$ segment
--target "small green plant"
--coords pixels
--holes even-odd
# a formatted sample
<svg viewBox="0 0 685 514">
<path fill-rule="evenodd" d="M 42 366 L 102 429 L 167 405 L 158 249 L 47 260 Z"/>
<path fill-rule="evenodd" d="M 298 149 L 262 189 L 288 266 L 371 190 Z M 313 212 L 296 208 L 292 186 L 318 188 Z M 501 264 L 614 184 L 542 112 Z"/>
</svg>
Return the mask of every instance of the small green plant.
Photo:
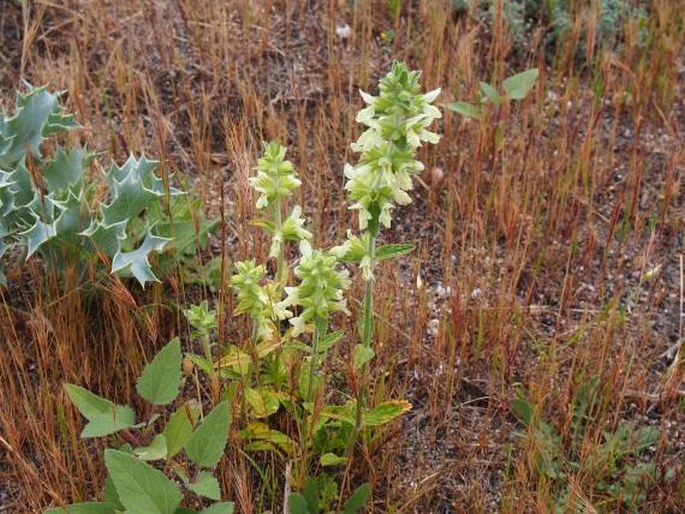
<svg viewBox="0 0 685 514">
<path fill-rule="evenodd" d="M 659 438 L 659 428 L 650 426 L 637 428 L 630 424 L 623 424 L 614 432 L 602 431 L 602 439 L 596 450 L 587 454 L 583 454 L 583 446 L 592 414 L 599 401 L 599 380 L 595 377 L 582 384 L 578 391 L 574 407 L 570 441 L 564 443 L 561 436 L 553 424 L 538 418 L 529 402 L 521 394 L 513 403 L 514 414 L 529 430 L 530 443 L 535 450 L 535 467 L 538 474 L 551 482 L 556 500 L 553 506 L 556 512 L 567 512 L 574 494 L 570 479 L 574 476 L 590 477 L 594 488 L 594 496 L 604 507 L 627 509 L 631 512 L 640 512 L 640 506 L 645 500 L 650 483 L 656 479 L 657 470 L 656 463 L 637 458 L 648 448 L 656 444 Z"/>
<path fill-rule="evenodd" d="M 338 495 L 337 484 L 330 476 L 323 474 L 316 478 L 308 477 L 301 493 L 293 493 L 290 497 L 288 507 L 289 514 L 319 514 L 331 512 L 332 506 Z M 368 484 L 361 484 L 350 496 L 344 503 L 342 513 L 345 514 L 356 514 L 363 508 L 367 501 L 371 491 Z"/>
<path fill-rule="evenodd" d="M 502 91 L 498 91 L 494 86 L 485 82 L 480 82 L 480 90 L 481 94 L 474 104 L 460 101 L 450 103 L 445 105 L 446 108 L 467 117 L 477 119 L 483 119 L 489 111 L 490 108 L 499 108 L 505 103 L 513 100 L 518 101 L 523 100 L 530 92 L 535 84 L 539 73 L 537 68 L 533 68 L 523 72 L 513 75 L 504 80 L 502 84 Z"/>
<path fill-rule="evenodd" d="M 157 162 L 131 156 L 123 166 L 113 165 L 107 175 L 107 198 L 100 201 L 89 172 L 96 155 L 77 145 L 61 146 L 65 133 L 79 127 L 72 114 L 66 114 L 59 102 L 59 96 L 42 86 L 17 95 L 15 111 L 12 117 L 0 112 L 0 285 L 6 285 L 2 256 L 14 248 L 24 253 L 27 259 L 37 253 L 51 269 L 63 274 L 68 269 L 85 269 L 103 257 L 111 261 L 111 272 L 136 278 L 143 287 L 147 282 L 158 280 L 151 266 L 150 257 L 170 246 L 175 247 L 177 256 L 183 257 L 195 251 L 198 240 L 204 238 L 214 225 L 202 219 L 195 220 L 182 191 L 165 185 L 165 180 L 156 174 Z"/>
<path fill-rule="evenodd" d="M 98 502 L 77 503 L 66 507 L 48 509 L 45 514 L 83 514 L 96 512 L 106 514 L 125 512 L 144 514 L 188 514 L 197 511 L 180 507 L 186 490 L 201 498 L 217 501 L 221 498 L 220 484 L 211 471 L 222 458 L 227 442 L 231 419 L 229 403 L 226 399 L 218 404 L 200 421 L 203 409 L 199 402 L 182 403 L 169 418 L 163 429 L 158 429 L 160 418 L 159 407 L 169 406 L 176 401 L 183 378 L 181 345 L 179 339 L 174 339 L 164 347 L 145 368 L 137 383 L 137 392 L 150 406 L 145 421 L 139 422 L 132 407 L 119 405 L 100 397 L 77 385 L 67 384 L 65 388 L 68 396 L 80 412 L 88 421 L 81 434 L 82 438 L 104 437 L 117 433 L 126 444 L 117 449 L 107 449 L 104 456 L 108 474 L 103 500 Z M 199 512 L 210 514 L 232 514 L 233 503 L 218 502 Z M 168 477 L 169 472 L 174 474 L 175 481 Z M 159 463 L 154 468 L 149 462 Z"/>
</svg>

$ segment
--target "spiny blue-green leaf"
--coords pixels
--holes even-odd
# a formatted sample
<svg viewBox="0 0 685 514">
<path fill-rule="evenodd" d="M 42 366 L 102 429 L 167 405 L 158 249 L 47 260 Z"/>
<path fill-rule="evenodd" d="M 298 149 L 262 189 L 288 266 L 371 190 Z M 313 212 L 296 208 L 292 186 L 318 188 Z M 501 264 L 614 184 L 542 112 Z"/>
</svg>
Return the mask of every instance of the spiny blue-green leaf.
<svg viewBox="0 0 685 514">
<path fill-rule="evenodd" d="M 185 486 L 191 491 L 198 495 L 214 500 L 219 500 L 221 496 L 220 486 L 218 480 L 214 477 L 212 473 L 205 471 L 200 471 L 195 481 L 191 483 L 186 483 Z"/>
<path fill-rule="evenodd" d="M 145 368 L 137 383 L 136 388 L 141 397 L 153 405 L 166 405 L 174 401 L 177 396 L 182 377 L 182 356 L 179 337 L 177 337 L 164 346 L 154 358 Z"/>
<path fill-rule="evenodd" d="M 87 228 L 80 233 L 80 235 L 90 238 L 95 248 L 112 259 L 121 249 L 121 241 L 126 238 L 126 231 L 127 221 L 123 221 L 106 227 L 103 223 L 93 218 Z"/>
<path fill-rule="evenodd" d="M 115 164 L 112 167 L 108 176 L 110 186 L 114 191 L 115 197 L 118 193 L 120 184 L 128 180 L 135 181 L 139 183 L 148 191 L 158 196 L 164 196 L 166 193 L 163 180 L 154 173 L 158 165 L 158 161 L 154 161 L 148 160 L 143 154 L 138 160 L 131 154 L 124 165 L 120 167 Z M 173 197 L 185 194 L 184 192 L 169 186 L 169 195 Z"/>
<path fill-rule="evenodd" d="M 14 203 L 16 208 L 24 207 L 29 205 L 37 199 L 38 195 L 33 183 L 30 173 L 24 161 L 22 159 L 15 167 L 13 171 L 9 175 L 7 179 L 13 183 L 9 189 L 14 194 Z"/>
<path fill-rule="evenodd" d="M 42 175 L 49 191 L 55 191 L 67 189 L 71 186 L 79 182 L 83 177 L 85 170 L 93 156 L 87 152 L 84 148 L 77 147 L 66 151 L 60 147 L 57 151 L 53 159 L 45 168 Z"/>
<path fill-rule="evenodd" d="M 47 136 L 56 133 L 80 128 L 80 125 L 76 122 L 73 114 L 67 114 L 53 113 L 49 115 L 47 123 L 43 130 L 43 136 Z"/>
<path fill-rule="evenodd" d="M 3 256 L 9 248 L 9 245 L 4 244 L 0 239 L 0 286 L 5 288 L 7 284 L 6 279 L 4 272 L 4 267 L 2 261 Z"/>
<path fill-rule="evenodd" d="M 216 503 L 202 510 L 199 514 L 233 514 L 234 510 L 234 502 L 222 502 L 220 503 Z"/>
<path fill-rule="evenodd" d="M 107 449 L 105 453 L 105 463 L 121 501 L 129 514 L 173 514 L 182 501 L 182 495 L 177 486 L 160 471 L 144 463 L 133 456 L 117 450 Z"/>
<path fill-rule="evenodd" d="M 0 165 L 6 166 L 14 163 L 21 159 L 27 149 L 36 157 L 41 157 L 39 148 L 44 138 L 43 133 L 51 114 L 55 113 L 59 110 L 58 95 L 49 93 L 45 87 L 31 89 L 26 95 L 17 95 L 16 110 L 14 116 L 4 120 L 3 135 L 12 137 L 10 146 L 0 156 Z"/>
<path fill-rule="evenodd" d="M 110 401 L 100 397 L 81 387 L 71 384 L 66 384 L 65 389 L 69 397 L 79 411 L 89 422 L 81 433 L 82 438 L 98 437 L 115 433 L 120 430 L 135 427 L 135 413 L 130 407 L 116 405 Z"/>
<path fill-rule="evenodd" d="M 162 251 L 164 247 L 170 240 L 170 239 L 152 235 L 149 230 L 141 246 L 135 250 L 130 252 L 124 252 L 118 251 L 114 256 L 112 262 L 112 273 L 124 271 L 130 272 L 139 282 L 143 288 L 148 281 L 159 281 L 152 271 L 148 258 L 149 253 L 154 251 L 158 252 Z"/>
<path fill-rule="evenodd" d="M 194 431 L 186 445 L 186 453 L 190 460 L 199 466 L 210 467 L 218 463 L 222 456 L 227 442 L 228 434 L 231 421 L 229 406 L 227 400 L 217 405 L 205 419 L 199 427 Z"/>
<path fill-rule="evenodd" d="M 144 461 L 151 461 L 163 459 L 167 457 L 167 447 L 166 440 L 163 434 L 158 434 L 148 446 L 144 447 L 139 447 L 134 449 L 134 455 Z"/>
<path fill-rule="evenodd" d="M 121 166 L 113 164 L 110 170 L 108 177 L 112 186 L 117 182 L 121 182 L 128 176 L 133 175 L 138 177 L 145 182 L 147 178 L 153 175 L 158 165 L 158 161 L 153 160 L 149 160 L 142 154 L 138 160 L 132 153 L 125 163 Z"/>
<path fill-rule="evenodd" d="M 518 100 L 524 99 L 533 87 L 537 79 L 539 73 L 537 68 L 533 68 L 512 76 L 503 81 L 502 86 L 509 99 Z"/>
<path fill-rule="evenodd" d="M 47 224 L 43 222 L 38 218 L 36 218 L 35 223 L 27 230 L 19 234 L 25 238 L 27 246 L 27 259 L 31 257 L 39 248 L 42 245 L 50 239 L 56 236 L 56 229 L 54 223 Z"/>
<path fill-rule="evenodd" d="M 139 174 L 136 172 L 137 168 L 133 168 L 129 174 L 120 181 L 114 180 L 113 190 L 113 196 L 109 204 L 102 205 L 101 210 L 104 224 L 108 226 L 126 220 L 137 217 L 152 204 L 157 202 L 164 196 L 163 192 L 157 192 L 147 188 L 144 184 Z"/>
</svg>

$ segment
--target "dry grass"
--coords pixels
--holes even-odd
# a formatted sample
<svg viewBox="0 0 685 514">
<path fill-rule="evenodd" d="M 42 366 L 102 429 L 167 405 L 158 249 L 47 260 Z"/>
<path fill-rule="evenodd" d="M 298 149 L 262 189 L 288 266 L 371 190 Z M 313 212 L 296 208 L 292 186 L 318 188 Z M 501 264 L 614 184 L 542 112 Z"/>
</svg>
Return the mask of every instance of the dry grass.
<svg viewBox="0 0 685 514">
<path fill-rule="evenodd" d="M 580 469 L 569 469 L 568 483 L 579 512 L 603 511 L 592 475 L 581 465 L 598 449 L 602 430 L 613 430 L 625 421 L 658 426 L 662 438 L 650 452 L 659 472 L 641 512 L 685 511 L 683 369 L 663 354 L 682 338 L 683 178 L 685 171 L 684 11 L 673 2 L 660 0 L 650 3 L 649 43 L 641 48 L 635 23 L 622 27 L 622 47 L 588 55 L 589 68 L 572 57 L 581 42 L 591 49 L 594 32 L 579 17 L 573 33 L 548 66 L 542 49 L 543 29 L 533 30 L 531 44 L 515 54 L 506 21 L 496 17 L 492 32 L 473 18 L 454 15 L 447 1 L 406 1 L 399 18 L 392 17 L 385 2 L 307 1 L 41 1 L 0 5 L 0 82 L 8 105 L 21 79 L 67 91 L 68 105 L 87 130 L 79 133 L 106 161 L 142 151 L 163 161 L 164 169 L 193 181 L 211 215 L 226 214 L 226 224 L 215 247 L 233 261 L 247 256 L 266 257 L 267 247 L 248 223 L 254 213 L 247 183 L 262 139 L 280 139 L 304 180 L 299 199 L 323 245 L 339 241 L 350 222 L 342 186 L 342 163 L 351 159 L 347 145 L 359 131 L 353 119 L 361 104 L 358 88 L 371 88 L 395 57 L 423 70 L 424 88 L 443 87 L 442 101 L 473 99 L 480 80 L 500 80 L 511 71 L 536 66 L 542 71 L 535 94 L 500 115 L 506 144 L 497 146 L 494 126 L 446 114 L 442 142 L 422 155 L 428 171 L 417 185 L 416 202 L 398 216 L 392 240 L 417 242 L 414 256 L 379 272 L 377 355 L 373 389 L 378 396 L 407 397 L 415 407 L 369 454 L 371 466 L 358 469 L 375 484 L 373 512 L 547 512 L 555 493 L 551 481 L 535 471 L 536 438 L 517 437 L 527 431 L 510 412 L 518 387 L 523 387 L 536 414 L 555 426 L 564 444 L 571 444 L 573 405 L 582 382 L 599 377 L 599 399 L 583 438 Z M 0 512 L 29 512 L 89 497 L 103 482 L 100 446 L 80 442 L 81 419 L 62 393 L 61 383 L 76 382 L 110 398 L 136 404 L 131 384 L 147 358 L 174 333 L 186 333 L 177 311 L 202 294 L 168 281 L 143 297 L 112 277 L 96 296 L 75 287 L 62 294 L 34 265 L 14 276 L 0 303 Z M 223 490 L 245 514 L 279 506 L 259 504 L 260 480 L 235 446 L 219 466 Z M 223 289 L 216 300 L 224 313 L 232 312 L 230 293 Z M 236 332 L 237 320 L 227 319 L 221 338 L 227 342 Z M 351 38 L 336 37 L 336 26 L 349 23 Z M 345 370 L 345 346 L 330 367 Z M 663 476 L 668 467 L 675 469 L 675 478 Z"/>
</svg>

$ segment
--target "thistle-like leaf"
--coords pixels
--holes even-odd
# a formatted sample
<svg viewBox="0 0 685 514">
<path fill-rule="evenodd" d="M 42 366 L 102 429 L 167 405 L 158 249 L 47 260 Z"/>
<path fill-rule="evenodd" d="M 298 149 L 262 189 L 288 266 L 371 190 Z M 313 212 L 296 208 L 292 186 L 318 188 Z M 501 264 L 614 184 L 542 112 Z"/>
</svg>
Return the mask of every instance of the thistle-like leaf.
<svg viewBox="0 0 685 514">
<path fill-rule="evenodd" d="M 27 246 L 27 259 L 31 257 L 39 248 L 39 247 L 52 238 L 56 236 L 56 229 L 54 223 L 47 224 L 36 217 L 35 223 L 28 230 L 19 233 L 25 238 Z"/>
<path fill-rule="evenodd" d="M 121 241 L 126 238 L 126 230 L 127 220 L 109 226 L 105 226 L 102 222 L 92 219 L 89 226 L 78 234 L 90 238 L 96 249 L 105 253 L 108 257 L 112 258 L 120 251 L 121 245 Z"/>
<path fill-rule="evenodd" d="M 43 171 L 43 177 L 49 191 L 55 191 L 67 189 L 79 182 L 85 173 L 85 169 L 93 158 L 94 155 L 87 152 L 85 148 L 76 147 L 69 151 L 67 151 L 59 147 L 54 158 L 46 167 Z"/>
<path fill-rule="evenodd" d="M 148 228 L 146 237 L 140 247 L 133 251 L 129 252 L 123 252 L 120 250 L 113 256 L 111 273 L 115 273 L 123 271 L 128 271 L 138 280 L 143 288 L 148 281 L 159 281 L 152 271 L 148 258 L 149 254 L 154 251 L 161 252 L 170 239 L 153 235 Z"/>
<path fill-rule="evenodd" d="M 146 187 L 144 183 L 137 167 L 131 167 L 129 173 L 121 180 L 113 179 L 113 197 L 109 204 L 103 205 L 101 209 L 104 224 L 108 226 L 137 217 L 154 202 L 159 201 L 159 198 L 164 196 L 164 193 L 155 191 Z"/>
<path fill-rule="evenodd" d="M 78 127 L 71 115 L 63 115 L 58 101 L 59 93 L 51 93 L 44 87 L 30 89 L 27 94 L 17 96 L 15 114 L 11 117 L 7 118 L 3 115 L 4 120 L 0 127 L 2 138 L 0 142 L 0 165 L 7 166 L 14 164 L 22 158 L 27 150 L 37 158 L 41 157 L 40 146 L 46 136 L 56 132 Z"/>
</svg>

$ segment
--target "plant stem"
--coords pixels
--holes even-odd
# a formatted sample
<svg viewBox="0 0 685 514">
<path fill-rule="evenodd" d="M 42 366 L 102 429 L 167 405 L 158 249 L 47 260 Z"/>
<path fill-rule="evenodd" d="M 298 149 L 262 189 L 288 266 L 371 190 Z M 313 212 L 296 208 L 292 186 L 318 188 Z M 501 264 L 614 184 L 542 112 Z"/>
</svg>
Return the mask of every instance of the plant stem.
<svg viewBox="0 0 685 514">
<path fill-rule="evenodd" d="M 363 319 L 363 325 L 362 342 L 367 348 L 371 347 L 372 343 L 374 327 L 373 318 L 373 277 L 368 280 L 366 280 Z M 368 253 L 371 268 L 372 270 L 375 262 L 375 236 L 369 235 Z"/>
<path fill-rule="evenodd" d="M 285 264 L 285 243 L 282 239 L 279 243 L 277 262 L 276 281 L 282 286 L 284 286 L 285 272 L 286 271 Z M 276 233 L 280 235 L 282 228 L 282 211 L 281 207 L 282 199 L 274 207 L 274 221 Z"/>
<path fill-rule="evenodd" d="M 358 384 L 356 403 L 355 425 L 348 441 L 346 451 L 346 455 L 348 461 L 344 475 L 339 500 L 338 508 L 341 508 L 342 496 L 342 492 L 345 488 L 349 475 L 353 461 L 354 444 L 362 431 L 363 414 L 366 406 L 366 402 L 368 394 L 368 363 L 365 363 Z M 363 320 L 361 337 L 363 345 L 367 348 L 371 348 L 373 340 L 374 325 L 373 314 L 373 293 L 374 279 L 365 280 L 365 295 L 363 307 Z M 367 249 L 367 254 L 370 260 L 369 265 L 372 271 L 375 263 L 375 253 L 376 237 L 373 233 L 369 232 L 369 241 Z"/>
</svg>

